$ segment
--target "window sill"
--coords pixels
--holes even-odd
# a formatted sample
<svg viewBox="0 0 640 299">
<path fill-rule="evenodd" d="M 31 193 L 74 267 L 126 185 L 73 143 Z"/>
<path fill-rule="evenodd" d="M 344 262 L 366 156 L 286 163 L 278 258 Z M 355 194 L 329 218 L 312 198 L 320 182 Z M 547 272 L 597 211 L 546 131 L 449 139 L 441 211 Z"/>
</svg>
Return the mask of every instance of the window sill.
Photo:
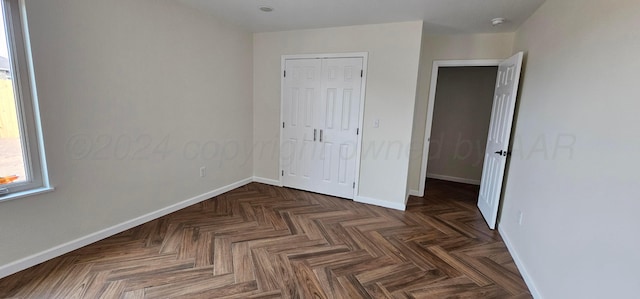
<svg viewBox="0 0 640 299">
<path fill-rule="evenodd" d="M 3 202 L 15 199 L 31 196 L 50 192 L 54 190 L 53 186 L 52 188 L 47 186 L 25 191 L 17 192 L 0 196 L 0 202 Z"/>
</svg>

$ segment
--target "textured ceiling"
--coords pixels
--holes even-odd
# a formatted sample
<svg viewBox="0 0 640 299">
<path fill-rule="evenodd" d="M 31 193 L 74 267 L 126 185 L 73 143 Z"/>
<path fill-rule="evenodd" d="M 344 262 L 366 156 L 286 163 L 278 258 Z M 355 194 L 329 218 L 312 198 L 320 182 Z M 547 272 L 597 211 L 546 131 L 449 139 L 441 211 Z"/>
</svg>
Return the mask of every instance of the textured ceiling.
<svg viewBox="0 0 640 299">
<path fill-rule="evenodd" d="M 423 20 L 426 32 L 444 34 L 469 33 L 514 32 L 545 0 L 175 0 L 187 5 L 206 11 L 215 16 L 240 26 L 252 32 L 264 32 L 384 23 Z M 502 27 L 492 27 L 490 20 L 497 17 L 502 17 L 508 20 Z M 267 13 L 259 11 L 259 6 L 267 6 L 275 8 L 273 12 Z"/>
</svg>

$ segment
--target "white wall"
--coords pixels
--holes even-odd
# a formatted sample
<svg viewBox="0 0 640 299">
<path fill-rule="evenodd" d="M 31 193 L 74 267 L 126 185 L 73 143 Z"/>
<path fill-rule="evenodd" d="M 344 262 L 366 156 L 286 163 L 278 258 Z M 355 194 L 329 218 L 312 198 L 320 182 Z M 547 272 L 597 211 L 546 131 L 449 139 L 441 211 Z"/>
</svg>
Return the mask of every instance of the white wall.
<svg viewBox="0 0 640 299">
<path fill-rule="evenodd" d="M 482 174 L 482 170 L 492 108 L 497 74 L 497 67 L 439 67 L 437 87 L 435 98 L 427 176 L 442 179 L 450 179 L 463 182 L 479 184 Z"/>
<path fill-rule="evenodd" d="M 359 195 L 389 203 L 395 206 L 404 206 L 409 162 L 408 151 L 411 137 L 422 30 L 422 22 L 399 23 L 266 33 L 254 34 L 254 140 L 256 147 L 254 154 L 254 176 L 278 181 L 279 167 L 280 99 L 280 67 L 281 55 L 290 54 L 361 52 L 369 52 L 363 135 L 363 147 L 382 148 L 381 155 L 376 155 L 372 151 L 362 156 Z M 380 128 L 373 129 L 373 119 L 380 119 Z"/>
<path fill-rule="evenodd" d="M 524 74 L 517 122 L 515 127 L 516 147 L 508 173 L 500 229 L 510 242 L 540 294 L 543 298 L 636 298 L 640 292 L 640 232 L 640 194 L 640 175 L 638 171 L 640 146 L 639 110 L 640 30 L 640 2 L 635 0 L 548 0 L 516 33 L 515 49 L 527 52 L 527 66 Z M 524 214 L 522 226 L 516 224 L 519 210 Z"/>
<path fill-rule="evenodd" d="M 453 35 L 423 35 L 418 92 L 416 99 L 413 129 L 409 178 L 409 189 L 417 193 L 420 183 L 420 177 L 427 111 L 427 107 L 431 78 L 431 73 L 434 60 L 458 60 L 481 59 L 504 59 L 512 56 L 514 33 L 497 33 L 495 34 Z"/>
<path fill-rule="evenodd" d="M 214 20 L 209 16 L 166 0 L 58 1 L 34 1 L 26 0 L 41 109 L 46 152 L 48 156 L 51 181 L 56 190 L 50 193 L 0 203 L 0 268 L 12 262 L 229 184 L 252 176 L 252 155 L 231 155 L 233 145 L 228 146 L 227 158 L 221 161 L 214 151 L 216 144 L 250 144 L 252 139 L 252 35 Z M 198 145 L 211 141 L 206 158 L 193 158 Z M 206 178 L 199 178 L 199 167 L 208 166 Z M 165 157 L 151 152 L 167 149 Z M 120 137 L 119 153 L 113 153 Z M 125 142 L 130 138 L 134 141 L 129 145 Z M 137 151 L 140 159 L 132 158 Z"/>
</svg>

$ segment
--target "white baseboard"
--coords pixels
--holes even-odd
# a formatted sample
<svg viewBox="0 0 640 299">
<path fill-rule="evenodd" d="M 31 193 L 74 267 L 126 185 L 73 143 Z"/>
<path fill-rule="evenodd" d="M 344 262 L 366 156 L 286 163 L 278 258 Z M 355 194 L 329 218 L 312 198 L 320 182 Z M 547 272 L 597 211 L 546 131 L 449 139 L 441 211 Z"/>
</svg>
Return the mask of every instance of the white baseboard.
<svg viewBox="0 0 640 299">
<path fill-rule="evenodd" d="M 205 193 L 172 205 L 115 225 L 43 251 L 21 259 L 5 265 L 0 266 L 0 278 L 5 277 L 41 263 L 72 251 L 106 238 L 126 230 L 153 220 L 179 210 L 243 186 L 249 183 L 254 182 L 262 183 L 277 186 L 282 186 L 280 181 L 256 177 L 251 177 Z M 407 206 L 401 203 L 396 203 L 370 198 L 359 196 L 356 196 L 353 201 L 404 211 Z"/>
<path fill-rule="evenodd" d="M 476 185 L 480 185 L 481 180 L 477 180 L 462 178 L 450 176 L 435 174 L 427 174 L 427 178 L 431 178 L 436 179 L 448 181 L 462 183 Z"/>
<path fill-rule="evenodd" d="M 275 180 L 259 177 L 254 176 L 253 178 L 253 182 L 261 183 L 269 185 L 281 187 L 283 186 L 281 182 L 282 181 Z"/>
<path fill-rule="evenodd" d="M 248 178 L 228 185 L 169 206 L 113 226 L 54 247 L 13 262 L 5 265 L 0 266 L 0 278 L 8 276 L 56 257 L 80 248 L 108 237 L 179 210 L 232 190 L 240 187 L 252 182 L 252 178 Z"/>
<path fill-rule="evenodd" d="M 424 194 L 420 194 L 421 192 L 417 190 L 410 190 L 409 193 L 410 196 L 423 197 Z"/>
<path fill-rule="evenodd" d="M 508 250 L 512 257 L 530 292 L 533 297 L 539 299 L 544 298 L 540 294 L 532 278 L 521 260 L 507 235 L 502 228 L 503 227 L 498 226 L 498 230 Z"/>
<path fill-rule="evenodd" d="M 406 205 L 405 205 L 401 203 L 395 203 L 381 200 L 377 199 L 369 198 L 361 196 L 355 196 L 354 199 L 355 202 L 369 204 L 383 207 L 398 210 L 404 211 L 406 209 Z"/>
</svg>

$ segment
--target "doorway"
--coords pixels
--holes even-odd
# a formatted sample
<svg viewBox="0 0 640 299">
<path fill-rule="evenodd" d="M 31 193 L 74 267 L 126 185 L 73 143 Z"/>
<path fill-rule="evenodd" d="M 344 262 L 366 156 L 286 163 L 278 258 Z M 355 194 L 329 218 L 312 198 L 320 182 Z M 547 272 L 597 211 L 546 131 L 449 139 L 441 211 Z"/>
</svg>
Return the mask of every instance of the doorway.
<svg viewBox="0 0 640 299">
<path fill-rule="evenodd" d="M 484 157 L 491 116 L 498 66 L 462 66 L 458 67 L 439 67 L 434 107 L 426 177 L 428 178 L 475 185 L 480 185 Z"/>
<path fill-rule="evenodd" d="M 432 130 L 435 113 L 435 105 L 440 69 L 451 68 L 489 67 L 497 68 L 502 61 L 503 60 L 447 60 L 445 61 L 434 61 L 432 71 L 431 82 L 428 103 L 426 125 L 423 149 L 421 170 L 419 191 L 419 195 L 424 196 L 426 187 L 428 162 L 430 154 L 430 148 L 432 140 L 437 142 L 432 135 Z M 494 76 L 491 86 L 492 90 L 495 87 L 496 77 Z M 441 179 L 445 179 L 452 180 L 451 176 L 447 177 L 438 177 Z M 432 177 L 437 178 L 433 176 L 439 174 L 432 172 Z M 454 119 L 456 119 L 456 114 L 453 114 Z M 484 138 L 486 139 L 486 134 Z"/>
<path fill-rule="evenodd" d="M 478 207 L 490 228 L 494 229 L 496 225 L 501 194 L 506 168 L 506 162 L 510 152 L 509 147 L 520 78 L 524 56 L 524 52 L 519 52 L 509 58 L 496 62 L 498 66 L 492 105 L 483 164 L 478 201 Z M 430 148 L 429 146 L 432 140 L 431 132 L 433 125 L 435 100 L 437 91 L 439 72 L 442 67 L 453 66 L 493 66 L 495 62 L 481 61 L 475 61 L 471 64 L 467 61 L 436 61 L 433 68 L 431 88 L 428 106 L 427 124 L 426 128 L 421 181 L 421 191 L 423 195 L 426 182 L 426 173 Z"/>
</svg>

